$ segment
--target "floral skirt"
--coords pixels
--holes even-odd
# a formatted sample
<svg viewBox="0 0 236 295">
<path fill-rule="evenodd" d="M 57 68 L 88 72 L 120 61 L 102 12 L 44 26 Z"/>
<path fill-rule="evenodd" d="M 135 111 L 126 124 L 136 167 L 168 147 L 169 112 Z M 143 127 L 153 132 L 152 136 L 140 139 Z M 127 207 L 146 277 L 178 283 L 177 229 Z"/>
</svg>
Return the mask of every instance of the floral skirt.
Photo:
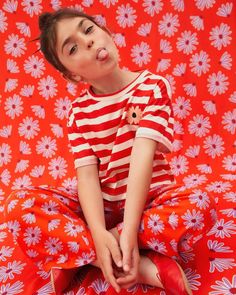
<svg viewBox="0 0 236 295">
<path fill-rule="evenodd" d="M 96 259 L 95 249 L 92 237 L 80 207 L 79 201 L 74 200 L 64 193 L 36 188 L 32 188 L 25 190 L 18 190 L 13 192 L 6 201 L 5 214 L 8 229 L 13 235 L 15 240 L 25 254 L 33 260 L 37 265 L 41 265 L 44 271 L 49 271 L 53 268 L 67 269 L 80 267 L 90 263 Z M 192 249 L 193 245 L 214 225 L 216 218 L 215 202 L 211 196 L 202 188 L 190 190 L 183 187 L 170 185 L 172 186 L 160 186 L 150 191 L 141 219 L 138 235 L 139 249 L 151 249 L 155 251 L 177 259 Z M 115 227 L 122 232 L 125 200 L 112 202 L 104 200 L 104 206 L 107 229 Z"/>
</svg>

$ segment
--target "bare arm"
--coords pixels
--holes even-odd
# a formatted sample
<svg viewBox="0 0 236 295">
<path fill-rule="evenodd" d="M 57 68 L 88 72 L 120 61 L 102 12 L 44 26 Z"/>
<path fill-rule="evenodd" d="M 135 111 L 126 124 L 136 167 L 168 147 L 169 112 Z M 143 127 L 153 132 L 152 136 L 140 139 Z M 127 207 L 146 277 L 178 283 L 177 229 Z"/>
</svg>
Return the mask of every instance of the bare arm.
<svg viewBox="0 0 236 295">
<path fill-rule="evenodd" d="M 106 228 L 105 223 L 104 212 L 103 199 L 99 181 L 97 165 L 87 165 L 89 166 L 84 166 L 77 168 L 78 188 L 79 199 L 83 212 L 83 213 L 91 231 L 92 235 L 95 235 L 100 229 L 103 230 Z"/>
<path fill-rule="evenodd" d="M 125 207 L 124 218 L 124 228 L 130 232 L 134 232 L 137 233 L 140 222 L 141 217 L 144 207 L 149 189 L 152 176 L 153 165 L 153 161 L 154 155 L 156 150 L 157 142 L 151 139 L 145 138 L 136 138 L 132 149 L 130 165 L 128 180 L 127 189 L 127 195 Z"/>
</svg>

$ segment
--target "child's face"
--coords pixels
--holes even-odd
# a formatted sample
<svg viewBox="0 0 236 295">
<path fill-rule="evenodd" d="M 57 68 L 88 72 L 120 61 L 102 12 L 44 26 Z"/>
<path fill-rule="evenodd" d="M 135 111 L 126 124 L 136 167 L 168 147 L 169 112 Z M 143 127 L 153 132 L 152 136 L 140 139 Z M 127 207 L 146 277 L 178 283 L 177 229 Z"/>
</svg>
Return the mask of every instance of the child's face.
<svg viewBox="0 0 236 295">
<path fill-rule="evenodd" d="M 56 50 L 60 61 L 74 77 L 79 76 L 85 81 L 91 83 L 104 77 L 113 71 L 118 65 L 118 54 L 117 49 L 110 35 L 87 18 L 81 17 L 77 17 L 75 18 L 65 19 L 57 23 L 57 43 Z"/>
</svg>

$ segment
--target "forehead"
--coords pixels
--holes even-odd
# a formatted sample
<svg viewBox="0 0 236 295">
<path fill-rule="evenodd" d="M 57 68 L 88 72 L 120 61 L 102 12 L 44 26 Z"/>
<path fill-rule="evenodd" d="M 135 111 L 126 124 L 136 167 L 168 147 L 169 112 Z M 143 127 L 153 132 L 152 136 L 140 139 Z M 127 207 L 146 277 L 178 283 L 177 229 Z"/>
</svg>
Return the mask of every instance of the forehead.
<svg viewBox="0 0 236 295">
<path fill-rule="evenodd" d="M 65 36 L 69 36 L 76 28 L 76 27 L 80 21 L 84 20 L 88 20 L 87 18 L 83 17 L 72 17 L 70 18 L 66 18 L 61 20 L 57 22 L 56 28 L 56 32 L 58 43 L 62 42 L 64 40 L 62 40 Z"/>
</svg>

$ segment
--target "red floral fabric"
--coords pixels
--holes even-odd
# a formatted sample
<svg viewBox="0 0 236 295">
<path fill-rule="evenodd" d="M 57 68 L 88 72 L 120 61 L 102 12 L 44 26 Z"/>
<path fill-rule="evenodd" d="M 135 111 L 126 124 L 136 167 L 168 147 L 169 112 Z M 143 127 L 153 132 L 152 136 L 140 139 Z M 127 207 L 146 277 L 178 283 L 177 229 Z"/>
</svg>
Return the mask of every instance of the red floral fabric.
<svg viewBox="0 0 236 295">
<path fill-rule="evenodd" d="M 72 156 L 66 135 L 66 120 L 70 103 L 83 89 L 84 85 L 75 86 L 65 81 L 43 58 L 37 41 L 30 42 L 39 35 L 38 24 L 38 15 L 44 11 L 50 11 L 66 6 L 72 6 L 94 15 L 99 23 L 109 27 L 120 52 L 121 66 L 134 70 L 146 68 L 167 78 L 172 87 L 175 122 L 174 152 L 168 158 L 178 182 L 183 182 L 189 188 L 195 190 L 200 185 L 213 194 L 218 204 L 218 221 L 214 227 L 186 257 L 186 270 L 190 272 L 193 278 L 192 289 L 195 294 L 204 294 L 218 295 L 235 293 L 236 283 L 234 250 L 236 229 L 235 216 L 236 142 L 235 138 L 236 122 L 235 54 L 234 43 L 236 31 L 236 10 L 234 1 L 198 0 L 185 1 L 181 0 L 134 0 L 130 1 L 112 0 L 53 0 L 49 1 L 35 0 L 28 1 L 4 0 L 0 3 L 1 65 L 1 88 L 0 105 L 1 109 L 0 130 L 0 211 L 3 215 L 5 201 L 11 192 L 16 189 L 24 190 L 29 186 L 42 186 L 50 190 L 68 194 L 72 199 L 76 199 L 76 180 Z M 48 275 L 42 269 L 41 265 L 34 266 L 14 242 L 11 234 L 2 222 L 0 229 L 0 294 L 53 294 Z M 81 294 L 102 294 L 105 284 L 100 272 L 91 267 L 81 275 L 75 287 L 66 295 Z M 158 292 L 139 285 L 131 294 Z M 113 294 L 110 288 L 106 293 Z"/>
</svg>

